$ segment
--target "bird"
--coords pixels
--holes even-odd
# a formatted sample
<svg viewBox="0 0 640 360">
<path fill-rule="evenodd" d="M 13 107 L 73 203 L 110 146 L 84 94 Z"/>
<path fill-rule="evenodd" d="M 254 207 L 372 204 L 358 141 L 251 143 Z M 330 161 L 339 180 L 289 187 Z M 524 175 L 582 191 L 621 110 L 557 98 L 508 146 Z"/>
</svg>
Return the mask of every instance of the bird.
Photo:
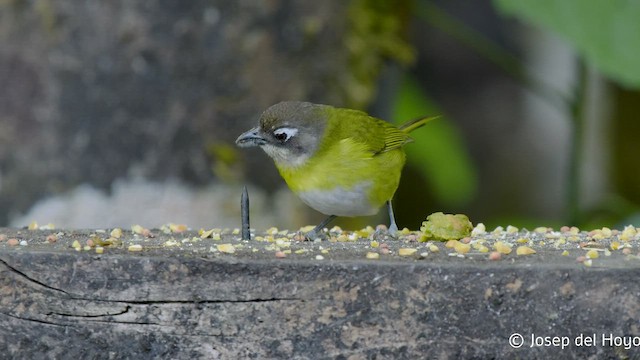
<svg viewBox="0 0 640 360">
<path fill-rule="evenodd" d="M 403 146 L 413 141 L 409 133 L 437 117 L 422 117 L 397 126 L 386 121 L 373 117 L 362 111 L 300 101 L 284 101 L 267 108 L 259 117 L 259 125 L 241 134 L 235 142 L 240 147 L 260 147 L 274 162 L 276 167 L 290 189 L 307 205 L 328 217 L 305 235 L 307 239 L 315 239 L 326 226 L 337 217 L 351 217 L 375 215 L 385 204 L 390 218 L 389 234 L 393 236 L 398 232 L 392 205 L 392 199 L 399 185 L 401 174 L 406 158 Z"/>
</svg>

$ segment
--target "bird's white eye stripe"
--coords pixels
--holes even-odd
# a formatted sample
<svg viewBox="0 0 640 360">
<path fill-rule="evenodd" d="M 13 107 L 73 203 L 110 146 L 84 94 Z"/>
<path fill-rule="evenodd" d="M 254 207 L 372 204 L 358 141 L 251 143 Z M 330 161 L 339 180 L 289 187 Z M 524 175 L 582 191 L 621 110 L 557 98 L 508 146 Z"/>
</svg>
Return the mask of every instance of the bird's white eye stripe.
<svg viewBox="0 0 640 360">
<path fill-rule="evenodd" d="M 277 129 L 276 128 L 273 132 L 273 133 L 277 140 L 286 141 L 297 134 L 298 130 L 297 128 L 286 127 L 282 127 Z"/>
</svg>

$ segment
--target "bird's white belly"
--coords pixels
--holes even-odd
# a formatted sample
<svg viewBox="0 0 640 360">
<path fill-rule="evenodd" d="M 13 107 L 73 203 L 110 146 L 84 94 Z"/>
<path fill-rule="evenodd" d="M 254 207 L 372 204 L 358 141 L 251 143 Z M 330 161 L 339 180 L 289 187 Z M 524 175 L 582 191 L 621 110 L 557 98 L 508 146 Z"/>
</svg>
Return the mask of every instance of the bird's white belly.
<svg viewBox="0 0 640 360">
<path fill-rule="evenodd" d="M 328 190 L 315 190 L 299 192 L 298 195 L 305 204 L 326 215 L 347 216 L 362 216 L 373 215 L 377 213 L 378 209 L 372 206 L 367 198 L 371 187 L 371 182 L 367 181 L 358 184 L 350 188 L 338 187 Z"/>
</svg>

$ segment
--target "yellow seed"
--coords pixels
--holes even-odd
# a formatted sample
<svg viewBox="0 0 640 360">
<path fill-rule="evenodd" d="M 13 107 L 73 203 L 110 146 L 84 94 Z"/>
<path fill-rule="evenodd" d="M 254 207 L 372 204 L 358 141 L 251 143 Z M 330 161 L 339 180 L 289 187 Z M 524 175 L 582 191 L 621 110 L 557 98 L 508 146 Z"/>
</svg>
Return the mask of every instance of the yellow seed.
<svg viewBox="0 0 640 360">
<path fill-rule="evenodd" d="M 564 256 L 568 256 L 569 254 L 570 253 L 566 250 L 564 250 L 561 255 Z"/>
<path fill-rule="evenodd" d="M 275 235 L 277 234 L 279 230 L 276 227 L 272 227 L 268 229 L 264 232 L 270 235 Z"/>
<path fill-rule="evenodd" d="M 378 241 L 371 241 L 370 244 L 371 247 L 374 248 L 378 248 L 379 246 L 379 245 Z"/>
<path fill-rule="evenodd" d="M 78 251 L 82 250 L 81 249 L 81 246 L 78 240 L 76 240 L 72 243 L 72 247 Z"/>
<path fill-rule="evenodd" d="M 101 246 L 96 246 L 95 251 L 98 254 L 102 254 L 104 252 L 104 248 Z"/>
<path fill-rule="evenodd" d="M 349 241 L 349 237 L 348 236 L 344 234 L 340 234 L 339 236 L 338 234 L 337 241 L 340 242 L 345 242 Z"/>
<path fill-rule="evenodd" d="M 119 228 L 115 228 L 110 232 L 110 236 L 114 238 L 119 239 L 122 235 L 122 230 Z"/>
<path fill-rule="evenodd" d="M 407 235 L 411 233 L 411 231 L 407 228 L 406 227 L 404 228 L 400 231 L 401 236 L 402 235 Z"/>
<path fill-rule="evenodd" d="M 505 242 L 499 241 L 494 244 L 494 246 L 495 250 L 503 254 L 507 255 L 511 253 L 512 251 L 512 246 L 504 243 Z"/>
<path fill-rule="evenodd" d="M 620 240 L 627 242 L 631 240 L 637 235 L 637 230 L 632 226 L 630 225 L 625 227 L 620 235 Z"/>
<path fill-rule="evenodd" d="M 455 245 L 454 243 L 454 249 L 457 253 L 461 254 L 465 254 L 469 252 L 471 248 L 471 247 L 469 244 L 458 242 L 457 241 Z"/>
<path fill-rule="evenodd" d="M 309 250 L 303 249 L 299 249 L 293 252 L 296 254 L 302 254 L 307 252 Z"/>
<path fill-rule="evenodd" d="M 144 230 L 145 229 L 141 226 L 136 224 L 131 227 L 132 232 L 134 232 L 136 234 L 142 234 L 142 233 Z"/>
<path fill-rule="evenodd" d="M 446 242 L 445 245 L 446 248 L 454 248 L 456 243 L 460 243 L 459 242 L 458 240 L 450 240 Z"/>
<path fill-rule="evenodd" d="M 487 253 L 489 252 L 489 248 L 483 245 L 479 245 L 476 249 L 481 253 Z"/>
<path fill-rule="evenodd" d="M 142 245 L 138 244 L 133 244 L 128 247 L 128 251 L 135 252 L 142 251 Z"/>
<path fill-rule="evenodd" d="M 188 228 L 185 224 L 173 224 L 173 223 L 169 225 L 169 226 L 172 232 L 176 233 L 180 233 L 185 231 L 189 229 Z"/>
<path fill-rule="evenodd" d="M 539 233 L 546 233 L 547 231 L 547 227 L 538 227 L 534 229 L 534 232 Z"/>
<path fill-rule="evenodd" d="M 600 230 L 602 231 L 602 235 L 606 238 L 608 238 L 612 236 L 612 231 L 611 229 L 607 227 L 604 227 Z"/>
<path fill-rule="evenodd" d="M 429 251 L 430 251 L 434 253 L 440 252 L 439 251 L 439 247 L 437 246 L 438 245 L 433 244 L 429 245 Z"/>
<path fill-rule="evenodd" d="M 482 223 L 478 223 L 474 228 L 471 233 L 472 236 L 476 236 L 485 234 L 486 232 L 486 228 L 484 224 Z"/>
<path fill-rule="evenodd" d="M 592 266 L 592 259 L 586 259 L 583 263 L 585 266 L 590 267 Z"/>
<path fill-rule="evenodd" d="M 240 234 L 240 230 L 239 228 L 235 228 L 232 230 L 232 234 L 235 235 L 236 235 Z"/>
<path fill-rule="evenodd" d="M 32 221 L 28 226 L 28 230 L 36 230 L 38 229 L 38 225 L 36 221 Z"/>
<path fill-rule="evenodd" d="M 512 234 L 516 233 L 520 230 L 516 227 L 511 225 L 508 225 L 506 229 L 507 233 Z"/>
<path fill-rule="evenodd" d="M 323 254 L 328 254 L 329 252 L 329 250 L 327 249 L 322 249 L 320 252 Z"/>
<path fill-rule="evenodd" d="M 413 248 L 400 248 L 398 251 L 398 255 L 403 256 L 410 256 L 416 253 L 417 251 L 417 249 Z"/>
<path fill-rule="evenodd" d="M 528 243 L 529 240 L 525 238 L 520 238 L 516 240 L 517 243 L 524 244 Z"/>
<path fill-rule="evenodd" d="M 200 238 L 204 239 L 212 236 L 213 232 L 213 230 L 210 230 L 206 231 L 202 229 L 199 231 L 200 237 Z"/>
<path fill-rule="evenodd" d="M 536 254 L 536 251 L 533 249 L 529 247 L 525 246 L 519 246 L 518 248 L 517 246 L 516 253 L 518 255 L 527 255 Z"/>
<path fill-rule="evenodd" d="M 616 241 L 613 241 L 610 246 L 611 249 L 614 250 L 614 251 L 619 249 L 620 247 L 620 243 Z"/>
<path fill-rule="evenodd" d="M 299 230 L 300 232 L 305 233 L 306 233 L 314 229 L 316 227 L 312 225 L 308 225 L 308 226 L 301 227 Z"/>
<path fill-rule="evenodd" d="M 165 241 L 163 245 L 163 246 L 168 247 L 177 246 L 179 244 L 176 240 L 172 239 Z"/>
<path fill-rule="evenodd" d="M 366 257 L 368 259 L 379 259 L 380 255 L 379 253 L 375 252 L 367 252 Z"/>
<path fill-rule="evenodd" d="M 586 254 L 586 257 L 590 259 L 595 259 L 599 257 L 598 251 L 594 249 L 590 249 Z"/>
<path fill-rule="evenodd" d="M 235 253 L 235 247 L 231 244 L 225 243 L 227 244 L 221 244 L 217 245 L 217 248 L 219 252 L 231 254 Z"/>
</svg>

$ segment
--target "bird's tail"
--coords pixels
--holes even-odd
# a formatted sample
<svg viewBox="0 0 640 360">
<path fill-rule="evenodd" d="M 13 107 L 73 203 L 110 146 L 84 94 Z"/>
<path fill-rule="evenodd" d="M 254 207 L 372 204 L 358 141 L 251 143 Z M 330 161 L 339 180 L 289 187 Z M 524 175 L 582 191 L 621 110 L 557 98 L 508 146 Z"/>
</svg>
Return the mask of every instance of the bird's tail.
<svg viewBox="0 0 640 360">
<path fill-rule="evenodd" d="M 406 133 L 409 133 L 416 129 L 425 125 L 426 123 L 436 119 L 440 117 L 440 115 L 435 116 L 421 118 L 418 118 L 407 122 L 397 127 L 401 130 Z"/>
</svg>

